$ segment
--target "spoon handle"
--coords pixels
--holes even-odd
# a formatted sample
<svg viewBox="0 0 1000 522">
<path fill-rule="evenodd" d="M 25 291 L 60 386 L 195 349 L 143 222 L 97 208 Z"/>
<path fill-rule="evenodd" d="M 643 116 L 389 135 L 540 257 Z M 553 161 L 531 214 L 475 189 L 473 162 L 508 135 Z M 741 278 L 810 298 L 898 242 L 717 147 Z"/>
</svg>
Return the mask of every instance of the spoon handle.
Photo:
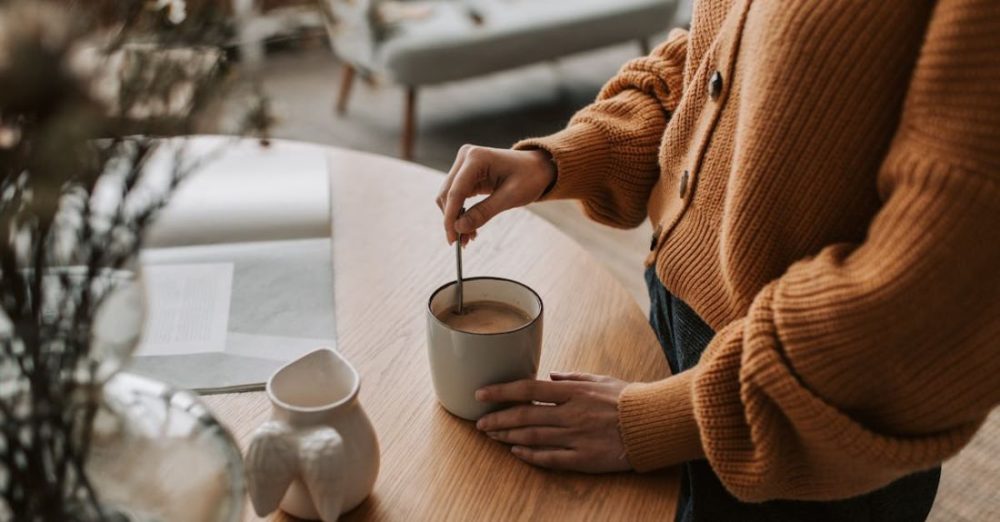
<svg viewBox="0 0 1000 522">
<path fill-rule="evenodd" d="M 456 257 L 457 277 L 456 281 L 457 301 L 457 308 L 458 314 L 464 314 L 464 301 L 462 263 L 462 235 L 458 233 L 457 241 L 455 242 L 456 248 Z M 465 209 L 461 208 L 459 215 L 461 216 Z"/>
</svg>

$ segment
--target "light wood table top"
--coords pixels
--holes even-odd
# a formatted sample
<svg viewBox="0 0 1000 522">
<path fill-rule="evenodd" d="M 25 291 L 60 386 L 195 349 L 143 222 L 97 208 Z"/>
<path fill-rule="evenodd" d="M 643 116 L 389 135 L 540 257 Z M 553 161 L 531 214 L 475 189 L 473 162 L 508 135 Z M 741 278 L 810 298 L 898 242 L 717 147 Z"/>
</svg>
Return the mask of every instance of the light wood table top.
<svg viewBox="0 0 1000 522">
<path fill-rule="evenodd" d="M 360 400 L 377 430 L 381 447 L 381 469 L 372 497 L 342 520 L 673 520 L 679 482 L 677 470 L 648 474 L 589 475 L 548 471 L 532 467 L 512 457 L 507 447 L 478 433 L 473 424 L 450 415 L 436 403 L 426 354 L 425 309 L 431 291 L 454 278 L 454 250 L 445 243 L 440 215 L 434 201 L 442 176 L 435 171 L 393 159 L 344 150 L 328 149 L 333 227 L 334 288 L 339 351 L 356 367 L 362 378 Z M 633 381 L 652 381 L 670 373 L 657 341 L 635 301 L 599 263 L 550 224 L 525 210 L 502 214 L 481 230 L 479 239 L 465 250 L 465 274 L 501 276 L 522 281 L 540 293 L 546 308 L 540 376 L 557 369 L 607 374 Z M 205 399 L 245 449 L 253 431 L 270 416 L 270 404 L 262 392 L 210 396 Z M 246 520 L 257 520 L 247 504 Z M 274 520 L 290 519 L 279 513 Z"/>
</svg>

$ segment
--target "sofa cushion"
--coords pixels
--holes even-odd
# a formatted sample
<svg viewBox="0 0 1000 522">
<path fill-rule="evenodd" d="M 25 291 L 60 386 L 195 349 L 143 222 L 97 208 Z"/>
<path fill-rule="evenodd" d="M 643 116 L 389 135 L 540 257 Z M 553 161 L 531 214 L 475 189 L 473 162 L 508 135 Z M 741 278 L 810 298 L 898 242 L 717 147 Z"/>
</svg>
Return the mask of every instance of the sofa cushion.
<svg viewBox="0 0 1000 522">
<path fill-rule="evenodd" d="M 377 49 L 374 67 L 403 85 L 423 85 L 451 81 L 548 60 L 629 40 L 647 37 L 669 28 L 676 5 L 676 0 L 483 0 L 464 2 L 443 0 L 433 3 L 433 12 L 427 17 L 398 24 Z"/>
</svg>

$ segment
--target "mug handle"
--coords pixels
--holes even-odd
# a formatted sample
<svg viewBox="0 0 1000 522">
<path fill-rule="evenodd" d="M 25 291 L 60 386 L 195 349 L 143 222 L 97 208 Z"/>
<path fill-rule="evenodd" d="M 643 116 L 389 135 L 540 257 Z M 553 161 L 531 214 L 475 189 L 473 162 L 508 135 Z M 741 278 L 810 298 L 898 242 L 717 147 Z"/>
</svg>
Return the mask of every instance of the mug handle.
<svg viewBox="0 0 1000 522">
<path fill-rule="evenodd" d="M 308 489 L 314 505 L 321 519 L 325 522 L 335 522 L 339 517 L 343 507 L 346 476 L 350 471 L 346 469 L 346 462 L 343 439 L 337 430 L 331 427 L 321 427 L 305 433 L 298 438 L 298 459 L 302 479 Z"/>
</svg>

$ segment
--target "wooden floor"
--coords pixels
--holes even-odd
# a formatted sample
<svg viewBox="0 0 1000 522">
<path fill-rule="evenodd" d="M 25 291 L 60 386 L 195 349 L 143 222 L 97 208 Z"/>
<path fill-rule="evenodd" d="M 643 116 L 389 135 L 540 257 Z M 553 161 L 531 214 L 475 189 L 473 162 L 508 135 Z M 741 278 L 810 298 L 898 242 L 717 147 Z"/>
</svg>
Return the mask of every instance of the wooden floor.
<svg viewBox="0 0 1000 522">
<path fill-rule="evenodd" d="M 548 134 L 563 127 L 573 111 L 591 101 L 604 81 L 622 64 L 639 53 L 636 45 L 625 45 L 565 60 L 424 90 L 420 95 L 416 161 L 440 170 L 447 170 L 456 151 L 464 142 L 504 148 L 522 137 Z M 345 115 L 334 116 L 335 88 L 340 77 L 338 65 L 321 44 L 305 51 L 271 56 L 260 72 L 280 120 L 274 136 L 333 145 L 390 155 L 397 153 L 404 98 L 402 89 L 383 85 L 356 85 Z M 930 521 L 1000 521 L 1000 410 L 993 414 L 971 445 L 946 464 L 943 479 Z M 534 205 L 532 209 L 580 243 L 610 270 L 644 309 L 649 305 L 642 277 L 642 262 L 648 250 L 650 228 L 647 224 L 635 230 L 619 231 L 586 221 L 575 203 L 555 202 Z"/>
</svg>

